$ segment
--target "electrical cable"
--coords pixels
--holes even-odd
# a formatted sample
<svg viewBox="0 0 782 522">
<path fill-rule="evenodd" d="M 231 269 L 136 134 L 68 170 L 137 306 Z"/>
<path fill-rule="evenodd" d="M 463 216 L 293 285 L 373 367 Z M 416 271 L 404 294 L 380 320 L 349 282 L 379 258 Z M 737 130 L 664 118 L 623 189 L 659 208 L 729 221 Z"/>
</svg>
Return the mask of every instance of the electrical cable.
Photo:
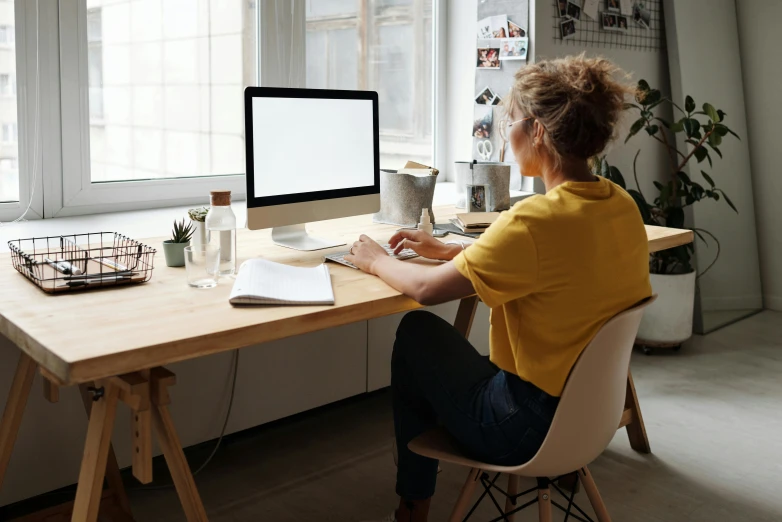
<svg viewBox="0 0 782 522">
<path fill-rule="evenodd" d="M 24 218 L 30 210 L 33 202 L 37 183 L 40 131 L 39 125 L 40 107 L 40 29 L 39 0 L 35 0 L 35 35 L 36 49 L 35 53 L 36 59 L 35 92 L 34 131 L 33 158 L 33 168 L 32 185 L 30 191 L 28 204 L 23 213 L 15 219 L 6 223 L 0 221 L 0 227 L 10 224 L 14 224 L 25 220 Z M 25 88 L 25 93 L 29 92 L 29 88 Z M 25 95 L 25 104 L 28 98 Z"/>
</svg>

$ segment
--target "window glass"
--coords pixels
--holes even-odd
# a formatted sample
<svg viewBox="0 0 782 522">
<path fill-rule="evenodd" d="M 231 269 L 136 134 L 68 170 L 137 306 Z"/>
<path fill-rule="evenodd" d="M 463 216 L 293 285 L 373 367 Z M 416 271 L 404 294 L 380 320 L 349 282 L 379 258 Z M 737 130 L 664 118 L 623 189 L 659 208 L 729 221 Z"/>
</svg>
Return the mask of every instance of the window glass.
<svg viewBox="0 0 782 522">
<path fill-rule="evenodd" d="M 14 45 L 15 41 L 15 31 L 13 25 L 5 24 L 0 24 L 0 44 L 10 45 Z M 13 23 L 13 19 L 9 21 Z M 13 10 L 10 12 L 13 13 Z"/>
<path fill-rule="evenodd" d="M 401 168 L 408 159 L 431 165 L 433 152 L 432 133 L 433 98 L 432 93 L 433 59 L 432 24 L 432 0 L 309 0 L 306 25 L 307 31 L 307 88 L 376 90 L 379 96 L 380 128 L 381 137 L 380 150 L 382 168 Z"/>
<path fill-rule="evenodd" d="M 242 174 L 245 170 L 243 87 L 255 83 L 255 2 L 241 0 L 88 0 L 87 26 L 90 126 L 91 181 L 102 182 Z"/>
<path fill-rule="evenodd" d="M 307 0 L 306 9 L 307 18 L 311 18 L 336 15 L 353 15 L 357 14 L 359 3 L 364 0 Z"/>
<path fill-rule="evenodd" d="M 14 24 L 15 20 L 14 13 L 15 1 L 0 3 L 0 97 L 0 161 L 0 202 L 14 202 L 19 200 L 18 138 L 17 119 L 16 74 L 16 57 Z"/>
</svg>

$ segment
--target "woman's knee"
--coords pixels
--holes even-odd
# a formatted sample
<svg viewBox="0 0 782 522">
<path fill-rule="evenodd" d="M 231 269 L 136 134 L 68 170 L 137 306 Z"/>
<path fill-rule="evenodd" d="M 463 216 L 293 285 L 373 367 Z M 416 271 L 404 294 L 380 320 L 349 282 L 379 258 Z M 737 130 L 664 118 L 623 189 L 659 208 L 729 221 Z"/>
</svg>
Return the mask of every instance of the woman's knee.
<svg viewBox="0 0 782 522">
<path fill-rule="evenodd" d="M 402 319 L 396 331 L 396 339 L 395 348 L 397 344 L 407 346 L 413 344 L 417 344 L 429 335 L 442 319 L 431 312 L 420 310 L 407 313 Z"/>
<path fill-rule="evenodd" d="M 436 334 L 437 331 L 444 326 L 450 326 L 445 321 L 433 313 L 421 310 L 417 310 L 406 314 L 401 321 L 397 329 L 396 338 L 393 349 L 395 358 L 403 355 L 409 352 L 419 353 L 432 345 L 431 336 Z"/>
</svg>

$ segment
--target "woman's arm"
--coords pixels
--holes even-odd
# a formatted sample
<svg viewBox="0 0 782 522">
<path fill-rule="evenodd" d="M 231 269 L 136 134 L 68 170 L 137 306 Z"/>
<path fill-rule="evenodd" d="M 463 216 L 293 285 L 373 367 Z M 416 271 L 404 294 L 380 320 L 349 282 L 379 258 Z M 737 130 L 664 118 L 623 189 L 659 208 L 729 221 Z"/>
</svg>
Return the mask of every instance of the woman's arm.
<svg viewBox="0 0 782 522">
<path fill-rule="evenodd" d="M 465 297 L 476 293 L 470 280 L 462 276 L 451 262 L 435 266 L 403 262 L 388 256 L 384 249 L 371 239 L 363 235 L 351 248 L 352 254 L 344 258 L 364 271 L 378 276 L 393 288 L 424 305 L 434 305 Z"/>
</svg>

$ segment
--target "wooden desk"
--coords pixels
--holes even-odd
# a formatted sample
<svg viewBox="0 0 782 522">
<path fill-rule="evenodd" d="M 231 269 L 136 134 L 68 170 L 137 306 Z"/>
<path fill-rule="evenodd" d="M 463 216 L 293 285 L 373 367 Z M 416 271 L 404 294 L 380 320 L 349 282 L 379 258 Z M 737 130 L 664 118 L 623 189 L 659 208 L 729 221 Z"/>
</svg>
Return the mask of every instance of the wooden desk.
<svg viewBox="0 0 782 522">
<path fill-rule="evenodd" d="M 336 302 L 334 306 L 232 308 L 228 303 L 231 281 L 223 281 L 213 290 L 200 290 L 187 287 L 183 269 L 164 266 L 160 245 L 164 237 L 142 240 L 159 249 L 152 281 L 143 285 L 54 296 L 46 295 L 14 270 L 7 255 L 0 257 L 0 331 L 22 349 L 20 359 L 0 426 L 0 487 L 6 470 L 36 369 L 45 376 L 45 396 L 56 402 L 58 386 L 80 384 L 90 419 L 72 521 L 96 521 L 102 495 L 106 500 L 103 508 L 115 511 L 115 520 L 132 520 L 110 443 L 118 402 L 126 402 L 133 410 L 136 435 L 133 466 L 134 474 L 143 482 L 151 482 L 151 426 L 155 427 L 188 521 L 206 521 L 206 515 L 169 414 L 167 387 L 174 383 L 174 376 L 161 367 L 166 364 L 419 308 L 422 306 L 392 289 L 377 278 L 340 265 L 330 264 Z M 292 265 L 311 266 L 321 263 L 323 252 L 300 252 L 274 246 L 269 231 L 241 231 L 237 233 L 239 261 L 252 257 L 262 257 Z M 369 215 L 312 224 L 310 230 L 321 235 L 337 236 L 350 243 L 363 233 L 385 242 L 398 227 L 372 224 Z M 627 408 L 620 427 L 626 426 L 634 449 L 648 453 L 649 449 L 635 393 L 629 378 Z M 650 252 L 682 245 L 693 241 L 690 231 L 647 226 Z M 478 301 L 472 296 L 461 301 L 455 326 L 467 336 Z M 434 209 L 439 221 L 457 213 L 453 206 Z M 104 473 L 109 482 L 109 493 L 102 493 Z"/>
</svg>

